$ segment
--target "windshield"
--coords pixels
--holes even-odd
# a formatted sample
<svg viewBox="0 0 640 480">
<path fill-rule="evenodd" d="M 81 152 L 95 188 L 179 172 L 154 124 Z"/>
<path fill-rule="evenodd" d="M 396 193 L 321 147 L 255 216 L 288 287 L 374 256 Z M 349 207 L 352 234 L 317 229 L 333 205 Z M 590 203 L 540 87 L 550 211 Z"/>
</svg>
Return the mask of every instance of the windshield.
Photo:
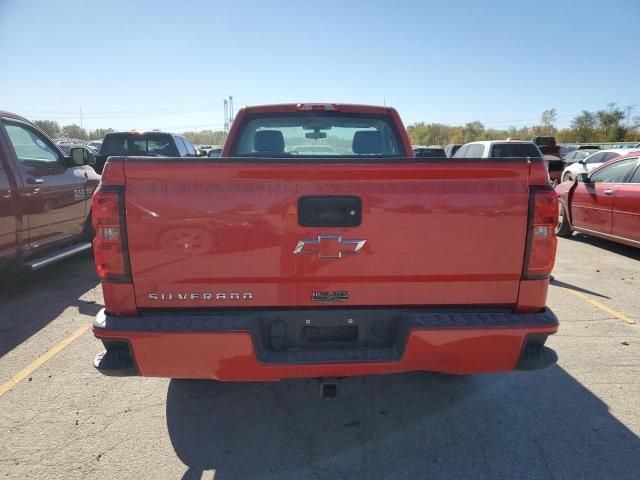
<svg viewBox="0 0 640 480">
<path fill-rule="evenodd" d="M 585 163 L 589 164 L 600 163 L 604 163 L 605 152 L 599 152 L 589 156 L 585 159 Z"/>
<path fill-rule="evenodd" d="M 355 156 L 404 156 L 398 134 L 392 127 L 389 119 L 381 116 L 308 113 L 295 114 L 255 115 L 247 119 L 240 129 L 241 135 L 232 148 L 232 156 L 313 156 L 332 157 Z"/>
<path fill-rule="evenodd" d="M 178 153 L 174 146 L 170 135 L 165 135 L 149 134 L 145 135 L 133 134 L 112 134 L 106 136 L 100 148 L 100 155 L 105 156 L 124 156 L 128 155 L 139 156 L 176 156 Z"/>
<path fill-rule="evenodd" d="M 580 160 L 585 158 L 594 153 L 597 150 L 580 150 L 575 153 L 573 158 L 576 160 Z"/>
</svg>

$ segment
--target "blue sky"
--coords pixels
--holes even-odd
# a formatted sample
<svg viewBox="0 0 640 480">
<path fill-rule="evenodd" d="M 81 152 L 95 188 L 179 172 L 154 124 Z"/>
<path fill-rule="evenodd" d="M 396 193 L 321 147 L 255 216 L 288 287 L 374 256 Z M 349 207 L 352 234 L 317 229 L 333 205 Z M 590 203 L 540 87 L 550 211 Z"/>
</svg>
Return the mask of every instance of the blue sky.
<svg viewBox="0 0 640 480">
<path fill-rule="evenodd" d="M 222 97 L 233 94 L 235 105 L 278 102 L 328 101 L 395 105 L 406 123 L 419 121 L 455 124 L 479 119 L 492 128 L 531 125 L 538 121 L 543 110 L 554 106 L 558 111 L 558 125 L 565 126 L 581 109 L 598 110 L 610 102 L 640 107 L 640 69 L 639 50 L 640 0 L 578 1 L 374 1 L 186 1 L 62 1 L 0 0 L 0 107 L 34 119 L 53 118 L 62 124 L 79 123 L 82 108 L 84 128 L 159 128 L 177 131 L 223 127 Z"/>
</svg>

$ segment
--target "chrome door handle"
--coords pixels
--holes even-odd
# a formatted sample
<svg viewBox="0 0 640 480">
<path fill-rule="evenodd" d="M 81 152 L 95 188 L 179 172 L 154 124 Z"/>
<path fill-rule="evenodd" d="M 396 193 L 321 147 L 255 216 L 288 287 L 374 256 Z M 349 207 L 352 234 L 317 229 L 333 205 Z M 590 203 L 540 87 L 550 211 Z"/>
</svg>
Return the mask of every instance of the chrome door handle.
<svg viewBox="0 0 640 480">
<path fill-rule="evenodd" d="M 42 184 L 44 183 L 44 179 L 42 178 L 28 178 L 27 181 L 27 183 L 32 184 Z"/>
<path fill-rule="evenodd" d="M 607 189 L 603 191 L 604 194 L 610 196 L 615 194 L 615 190 L 609 189 Z"/>
</svg>

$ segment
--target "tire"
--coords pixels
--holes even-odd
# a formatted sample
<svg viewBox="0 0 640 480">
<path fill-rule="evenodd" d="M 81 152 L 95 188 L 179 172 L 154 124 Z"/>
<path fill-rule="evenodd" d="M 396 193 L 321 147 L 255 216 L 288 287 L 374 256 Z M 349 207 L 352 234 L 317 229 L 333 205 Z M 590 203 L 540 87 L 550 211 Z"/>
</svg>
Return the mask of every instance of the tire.
<svg viewBox="0 0 640 480">
<path fill-rule="evenodd" d="M 92 216 L 91 211 L 90 211 L 85 221 L 85 223 L 83 231 L 83 238 L 87 241 L 93 241 L 93 240 L 95 236 L 95 231 L 93 227 L 92 220 Z"/>
<path fill-rule="evenodd" d="M 559 214 L 558 223 L 555 230 L 556 236 L 561 237 L 569 237 L 572 235 L 572 231 L 566 211 L 564 207 L 560 201 L 559 203 Z"/>
</svg>

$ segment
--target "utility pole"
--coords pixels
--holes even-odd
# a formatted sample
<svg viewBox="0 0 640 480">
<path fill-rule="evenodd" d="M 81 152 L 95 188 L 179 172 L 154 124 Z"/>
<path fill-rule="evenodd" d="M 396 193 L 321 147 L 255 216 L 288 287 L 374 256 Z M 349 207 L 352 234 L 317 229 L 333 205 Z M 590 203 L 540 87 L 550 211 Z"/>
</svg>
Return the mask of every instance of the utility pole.
<svg viewBox="0 0 640 480">
<path fill-rule="evenodd" d="M 229 129 L 229 122 L 228 107 L 229 107 L 227 99 L 223 99 L 224 111 L 224 140 L 226 141 Z"/>
<path fill-rule="evenodd" d="M 224 136 L 225 142 L 228 135 L 230 129 L 230 125 L 233 123 L 234 117 L 233 97 L 230 94 L 227 98 L 223 99 L 224 111 Z"/>
</svg>

